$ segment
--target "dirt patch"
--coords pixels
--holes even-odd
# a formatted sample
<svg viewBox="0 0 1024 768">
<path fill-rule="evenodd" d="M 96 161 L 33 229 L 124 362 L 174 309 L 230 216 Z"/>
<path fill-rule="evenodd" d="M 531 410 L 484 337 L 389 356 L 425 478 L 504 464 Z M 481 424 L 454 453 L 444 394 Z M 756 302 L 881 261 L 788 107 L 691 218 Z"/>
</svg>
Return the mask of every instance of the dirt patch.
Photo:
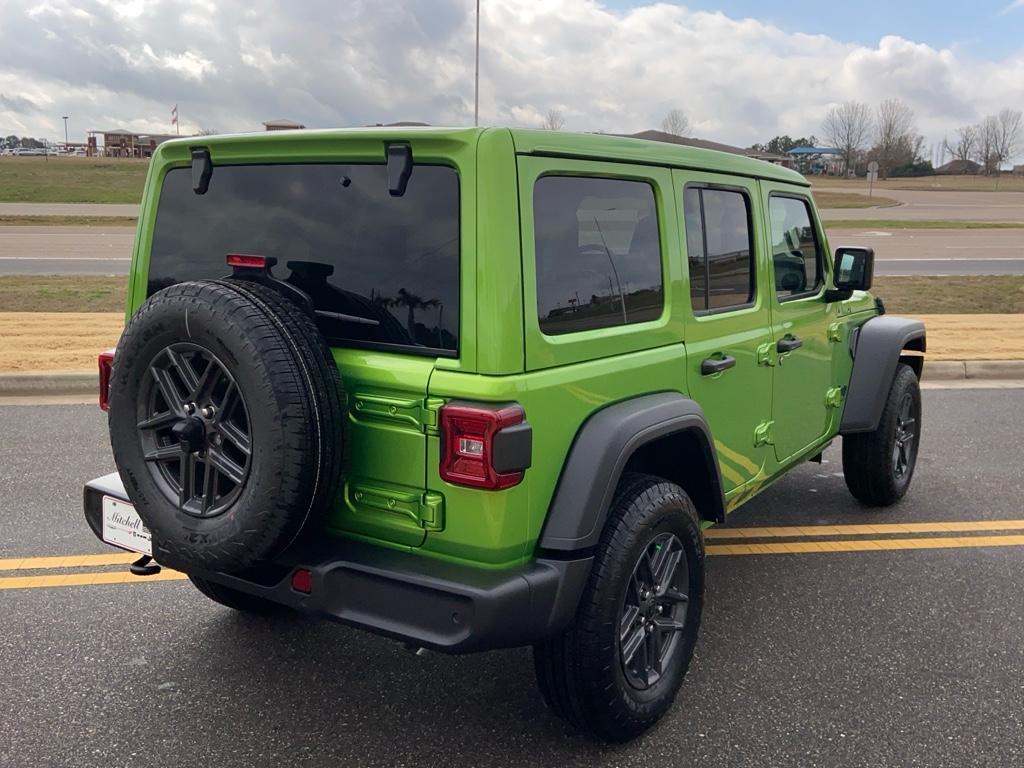
<svg viewBox="0 0 1024 768">
<path fill-rule="evenodd" d="M 971 314 L 967 315 L 914 315 L 925 323 L 927 330 L 927 359 L 942 360 L 1024 360 L 1024 314 L 1009 315 L 1001 314 Z"/>
<path fill-rule="evenodd" d="M 0 317 L 0 372 L 26 372 L 91 370 L 96 368 L 96 359 L 99 352 L 115 346 L 123 325 L 123 313 L 1 312 Z"/>
<path fill-rule="evenodd" d="M 122 328 L 123 315 L 119 313 L 78 313 L 0 312 L 0 373 L 90 370 L 95 369 L 97 353 L 115 346 Z M 924 321 L 928 330 L 928 360 L 982 360 L 987 359 L 1024 360 L 1024 314 L 1012 315 L 997 314 L 937 315 L 915 315 Z"/>
</svg>

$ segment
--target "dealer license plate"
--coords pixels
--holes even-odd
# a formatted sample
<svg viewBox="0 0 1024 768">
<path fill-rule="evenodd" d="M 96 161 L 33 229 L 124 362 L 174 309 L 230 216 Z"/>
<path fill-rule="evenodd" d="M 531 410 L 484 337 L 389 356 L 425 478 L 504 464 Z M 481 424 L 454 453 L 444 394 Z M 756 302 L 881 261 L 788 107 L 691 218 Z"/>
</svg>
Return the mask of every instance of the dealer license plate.
<svg viewBox="0 0 1024 768">
<path fill-rule="evenodd" d="M 132 504 L 105 495 L 102 506 L 102 539 L 108 543 L 129 550 L 152 556 L 152 548 L 151 535 L 136 512 Z"/>
</svg>

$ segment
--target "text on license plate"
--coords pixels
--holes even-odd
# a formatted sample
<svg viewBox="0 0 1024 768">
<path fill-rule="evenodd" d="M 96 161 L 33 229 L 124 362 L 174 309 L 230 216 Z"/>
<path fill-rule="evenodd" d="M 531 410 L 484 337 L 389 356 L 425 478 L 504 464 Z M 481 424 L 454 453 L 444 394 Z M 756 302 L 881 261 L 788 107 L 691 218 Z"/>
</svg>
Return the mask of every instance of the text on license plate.
<svg viewBox="0 0 1024 768">
<path fill-rule="evenodd" d="M 104 495 L 102 507 L 102 539 L 110 544 L 151 556 L 152 552 L 151 535 L 136 512 L 132 504 Z"/>
</svg>

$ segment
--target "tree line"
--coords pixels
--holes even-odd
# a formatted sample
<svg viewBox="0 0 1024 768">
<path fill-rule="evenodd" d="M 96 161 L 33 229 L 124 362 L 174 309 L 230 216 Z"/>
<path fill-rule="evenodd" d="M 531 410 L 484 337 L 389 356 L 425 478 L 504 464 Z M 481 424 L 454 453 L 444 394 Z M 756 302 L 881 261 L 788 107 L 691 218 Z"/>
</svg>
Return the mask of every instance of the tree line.
<svg viewBox="0 0 1024 768">
<path fill-rule="evenodd" d="M 925 141 L 918 131 L 914 111 L 899 99 L 891 98 L 882 102 L 874 109 L 861 102 L 851 100 L 832 107 L 826 115 L 823 125 L 825 137 L 829 144 L 841 153 L 845 173 L 856 171 L 872 161 L 878 162 L 880 176 L 905 175 L 932 171 L 931 164 L 923 155 Z M 1003 165 L 1019 155 L 1024 148 L 1024 117 L 1019 110 L 1003 109 L 999 113 L 985 117 L 979 124 L 957 128 L 955 141 L 944 140 L 942 150 L 956 160 L 976 162 L 985 174 L 997 174 Z"/>
</svg>

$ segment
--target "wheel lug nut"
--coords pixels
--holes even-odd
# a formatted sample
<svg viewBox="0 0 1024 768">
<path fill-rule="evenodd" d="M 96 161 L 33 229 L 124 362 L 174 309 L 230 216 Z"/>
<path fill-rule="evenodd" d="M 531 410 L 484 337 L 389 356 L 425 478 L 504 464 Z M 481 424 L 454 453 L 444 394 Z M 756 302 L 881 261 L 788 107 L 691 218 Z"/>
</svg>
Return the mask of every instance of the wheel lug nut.
<svg viewBox="0 0 1024 768">
<path fill-rule="evenodd" d="M 193 403 L 186 403 L 184 406 L 184 411 L 187 415 L 191 415 L 195 413 L 196 409 L 196 405 Z"/>
<path fill-rule="evenodd" d="M 201 413 L 202 417 L 207 418 L 211 418 L 215 415 L 216 411 L 214 406 L 210 405 L 202 408 Z"/>
</svg>

